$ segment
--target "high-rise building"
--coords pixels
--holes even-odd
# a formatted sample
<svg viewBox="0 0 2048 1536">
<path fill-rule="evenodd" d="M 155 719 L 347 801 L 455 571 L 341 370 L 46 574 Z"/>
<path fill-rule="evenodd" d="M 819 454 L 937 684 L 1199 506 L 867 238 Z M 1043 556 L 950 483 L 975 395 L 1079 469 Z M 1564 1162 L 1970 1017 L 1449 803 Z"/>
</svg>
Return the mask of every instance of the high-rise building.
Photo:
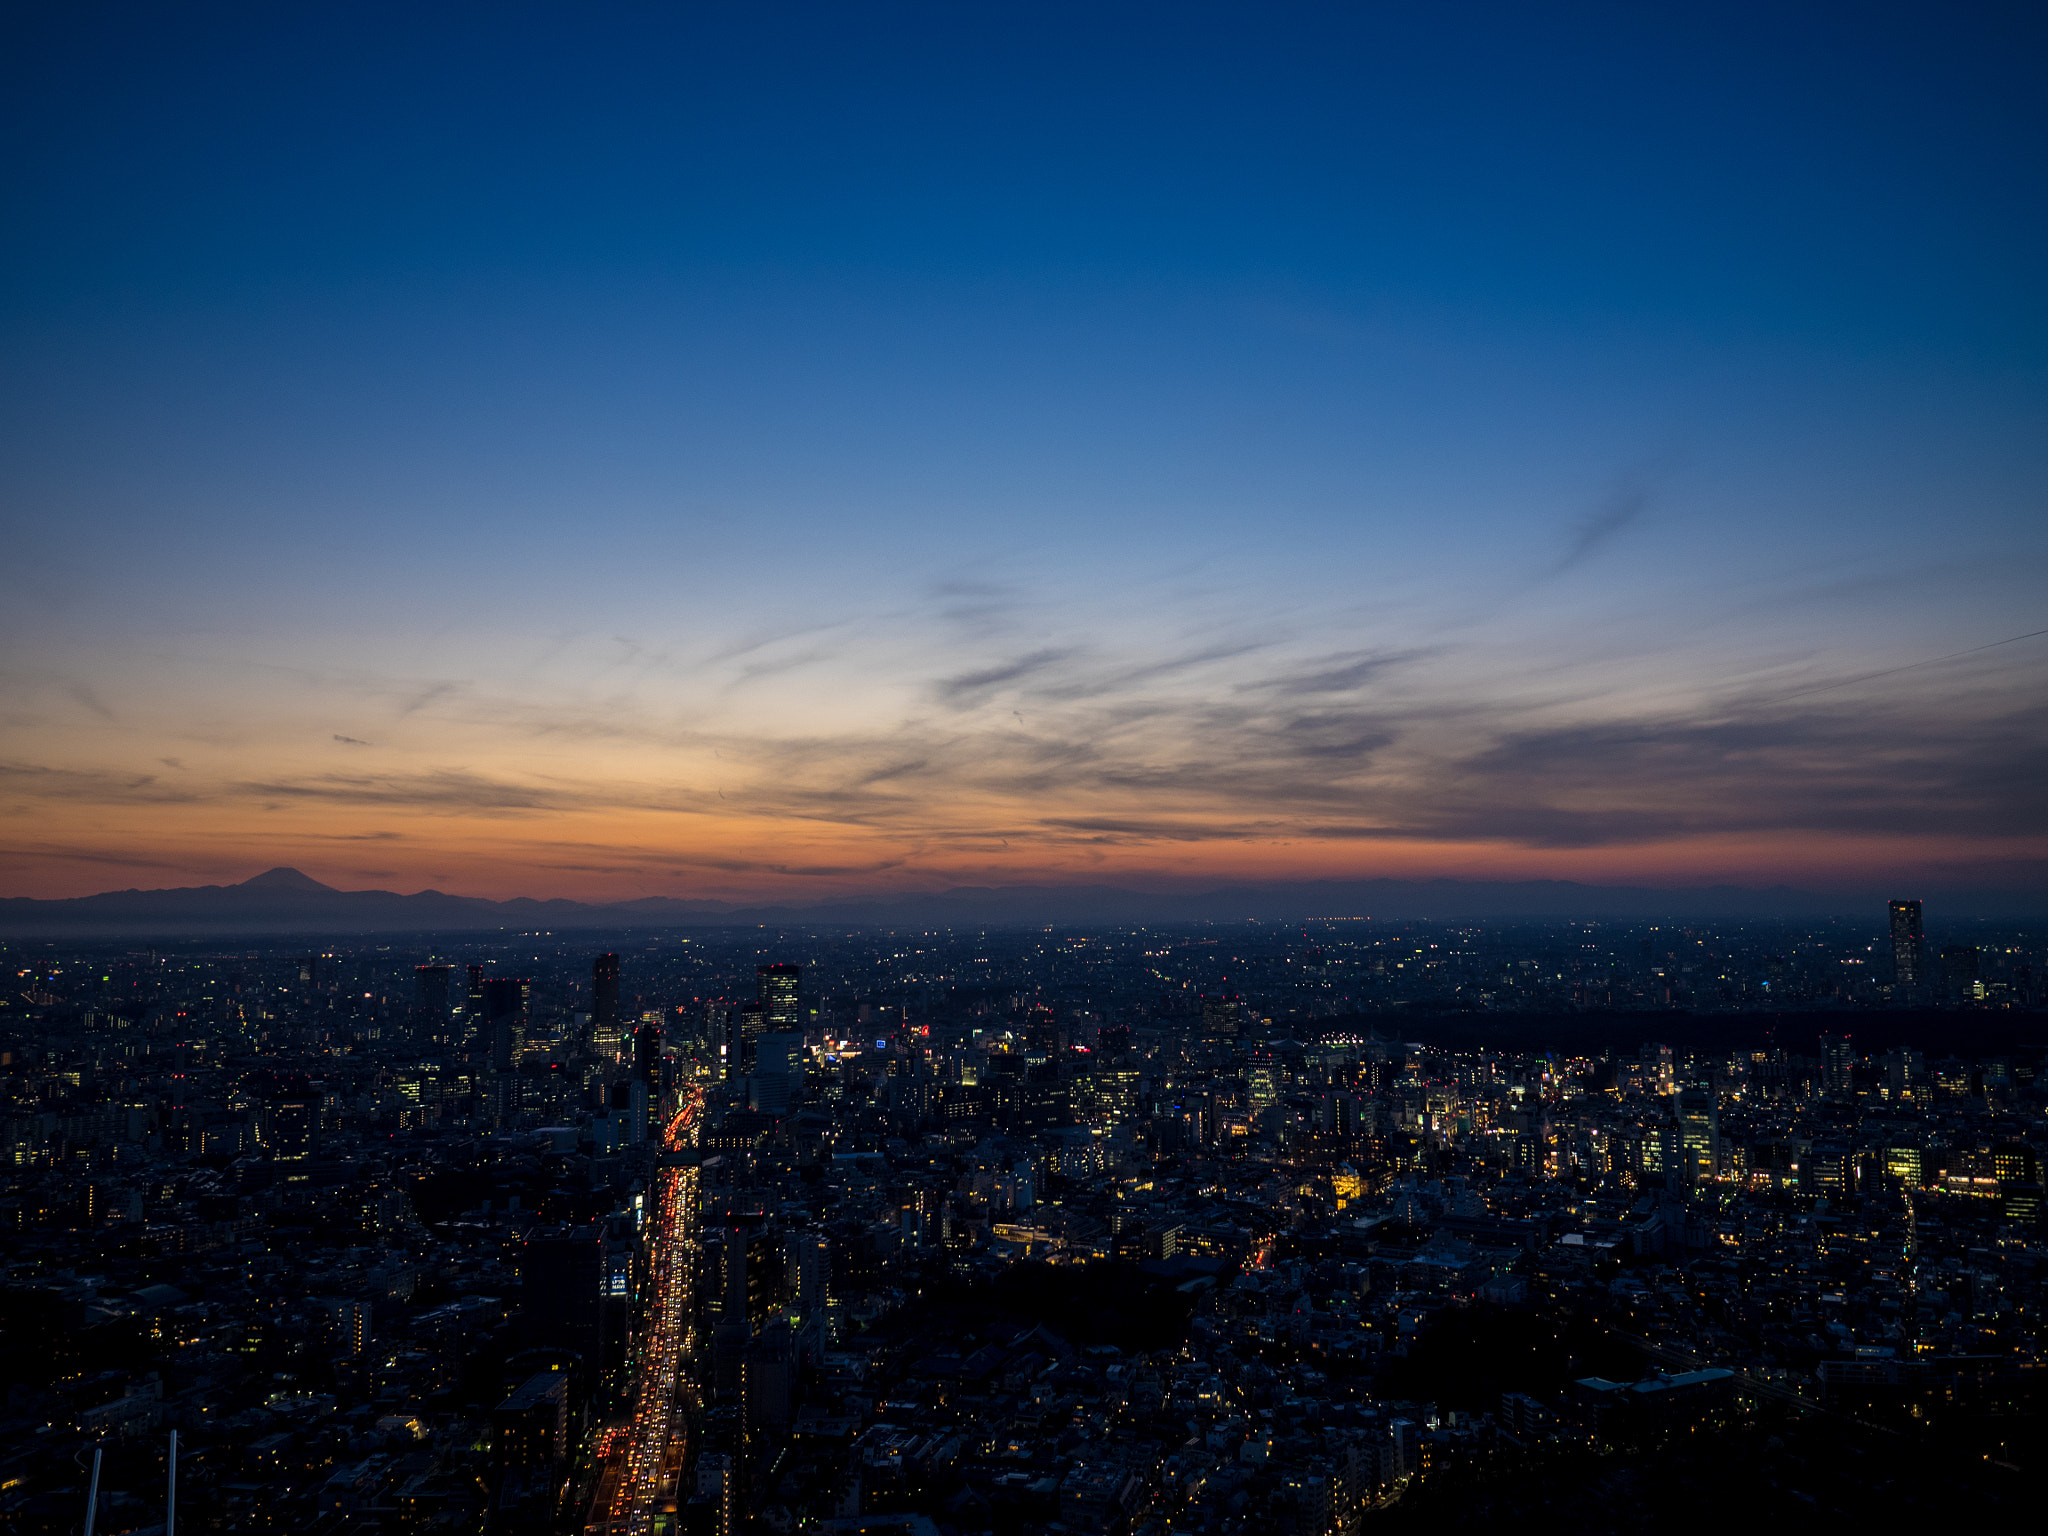
<svg viewBox="0 0 2048 1536">
<path fill-rule="evenodd" d="M 766 1031 L 802 1033 L 804 1025 L 801 1010 L 801 966 L 788 963 L 775 963 L 757 966 L 758 1000 L 763 1012 Z"/>
<path fill-rule="evenodd" d="M 750 1002 L 743 1005 L 731 1014 L 731 1038 L 728 1055 L 727 1076 L 750 1074 L 755 1068 L 757 1043 L 768 1028 L 766 1007 L 760 1002 Z"/>
<path fill-rule="evenodd" d="M 1213 1037 L 1234 1037 L 1239 1033 L 1242 1014 L 1241 1000 L 1234 996 L 1205 996 L 1202 1001 L 1203 1034 Z"/>
<path fill-rule="evenodd" d="M 1924 941 L 1922 901 L 1901 899 L 1889 902 L 1889 919 L 1894 985 L 1903 988 L 1916 988 L 1924 983 Z"/>
<path fill-rule="evenodd" d="M 738 1494 L 737 1470 L 734 1456 L 721 1452 L 708 1452 L 698 1458 L 696 1488 L 700 1499 L 710 1506 L 708 1523 L 713 1536 L 732 1536 L 736 1526 Z"/>
<path fill-rule="evenodd" d="M 749 1267 L 748 1262 L 749 1230 L 736 1221 L 721 1230 L 718 1249 L 718 1276 L 716 1314 L 721 1322 L 748 1324 Z"/>
<path fill-rule="evenodd" d="M 498 1406 L 493 1414 L 492 1442 L 495 1458 L 503 1468 L 549 1466 L 564 1459 L 569 1449 L 567 1373 L 545 1370 L 530 1377 Z"/>
<path fill-rule="evenodd" d="M 493 977 L 482 980 L 482 1015 L 491 1045 L 492 1069 L 499 1072 L 513 1071 L 524 1049 L 532 985 L 528 978 Z"/>
<path fill-rule="evenodd" d="M 2033 1149 L 2023 1142 L 2008 1141 L 1995 1144 L 1992 1149 L 1993 1174 L 2000 1183 L 2040 1184 L 2041 1180 L 2041 1160 Z"/>
<path fill-rule="evenodd" d="M 429 964 L 415 967 L 416 983 L 414 1013 L 416 1027 L 430 1036 L 442 1030 L 448 1024 L 450 980 L 454 967 L 444 964 Z"/>
<path fill-rule="evenodd" d="M 645 1083 L 652 1094 L 660 1088 L 662 1076 L 661 1027 L 653 1015 L 644 1018 L 635 1035 L 634 1073 L 637 1079 Z"/>
<path fill-rule="evenodd" d="M 1131 1123 L 1136 1117 L 1139 1073 L 1135 1067 L 1097 1058 L 1091 1071 L 1075 1083 L 1072 1096 L 1077 1117 L 1089 1124 L 1107 1127 Z"/>
<path fill-rule="evenodd" d="M 803 1084 L 802 1037 L 796 1033 L 779 1031 L 762 1036 L 756 1045 L 754 1073 L 761 1110 L 779 1114 L 801 1098 Z"/>
<path fill-rule="evenodd" d="M 1647 1042 L 1640 1049 L 1645 1092 L 1660 1097 L 1669 1097 L 1675 1091 L 1675 1069 L 1672 1048 L 1667 1044 Z"/>
<path fill-rule="evenodd" d="M 1264 1051 L 1253 1057 L 1246 1076 L 1246 1092 L 1250 1109 L 1256 1114 L 1277 1104 L 1279 1096 L 1279 1065 Z"/>
<path fill-rule="evenodd" d="M 1031 1135 L 1070 1124 L 1071 1086 L 1060 1075 L 1057 1061 L 1031 1064 L 1017 1088 L 1011 1128 L 1013 1134 Z"/>
<path fill-rule="evenodd" d="M 1348 1137 L 1357 1134 L 1358 1120 L 1356 1095 L 1339 1091 L 1325 1091 L 1318 1096 L 1317 1112 L 1317 1129 L 1323 1136 Z"/>
<path fill-rule="evenodd" d="M 1845 1145 L 1822 1141 L 1813 1145 L 1800 1161 L 1800 1181 L 1803 1187 L 1813 1192 L 1837 1195 L 1853 1194 L 1855 1179 L 1855 1164 L 1853 1155 Z"/>
<path fill-rule="evenodd" d="M 1719 1137 L 1716 1096 L 1709 1089 L 1686 1089 L 1677 1095 L 1679 1174 L 1685 1187 L 1699 1187 L 1711 1181 L 1719 1165 Z"/>
<path fill-rule="evenodd" d="M 651 1130 L 652 1109 L 651 1092 L 648 1081 L 637 1076 L 627 1085 L 627 1121 L 629 1142 L 633 1145 L 643 1145 L 648 1141 Z"/>
<path fill-rule="evenodd" d="M 273 1104 L 271 1114 L 271 1149 L 275 1162 L 281 1165 L 302 1165 L 311 1161 L 317 1152 L 320 1126 L 320 1099 L 316 1093 L 283 1097 Z"/>
<path fill-rule="evenodd" d="M 484 980 L 482 986 L 485 1017 L 493 1020 L 509 1016 L 523 1017 L 530 1007 L 531 981 L 526 978 L 491 977 Z"/>
<path fill-rule="evenodd" d="M 620 967 L 618 954 L 609 952 L 597 956 L 593 964 L 593 979 L 591 1020 L 593 1031 L 601 1035 L 607 1031 L 616 1032 L 619 1021 Z"/>
<path fill-rule="evenodd" d="M 341 1353 L 358 1357 L 368 1349 L 372 1335 L 373 1302 L 353 1298 L 336 1300 L 328 1304 L 334 1342 Z"/>
<path fill-rule="evenodd" d="M 789 1323 L 779 1320 L 768 1324 L 747 1344 L 742 1356 L 742 1431 L 745 1438 L 752 1440 L 788 1427 L 795 1372 L 795 1351 Z"/>
<path fill-rule="evenodd" d="M 817 1231 L 801 1231 L 789 1235 L 785 1241 L 785 1287 L 791 1299 L 792 1308 L 800 1319 L 806 1322 L 824 1314 L 828 1306 L 831 1271 L 831 1251 L 829 1239 Z"/>
<path fill-rule="evenodd" d="M 1823 1036 L 1821 1041 L 1822 1061 L 1822 1083 L 1824 1095 L 1835 1098 L 1847 1098 L 1853 1094 L 1856 1055 L 1849 1036 Z"/>
<path fill-rule="evenodd" d="M 1981 954 L 1977 945 L 1944 945 L 1939 953 L 1944 988 L 1952 999 L 1960 1001 L 1975 1001 L 1981 993 Z"/>
</svg>

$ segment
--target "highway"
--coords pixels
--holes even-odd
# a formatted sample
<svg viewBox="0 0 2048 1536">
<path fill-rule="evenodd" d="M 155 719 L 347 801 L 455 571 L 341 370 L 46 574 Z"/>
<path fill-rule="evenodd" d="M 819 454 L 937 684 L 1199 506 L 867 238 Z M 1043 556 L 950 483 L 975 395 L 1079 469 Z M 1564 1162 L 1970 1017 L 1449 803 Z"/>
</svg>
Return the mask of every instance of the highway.
<svg viewBox="0 0 2048 1536">
<path fill-rule="evenodd" d="M 689 1385 L 684 1368 L 690 1351 L 691 1302 L 694 1288 L 696 1171 L 665 1156 L 657 1161 L 647 1242 L 652 1280 L 645 1328 L 638 1343 L 640 1361 L 634 1410 L 628 1425 L 608 1438 L 605 1469 L 587 1528 L 588 1536 L 651 1536 L 655 1515 L 665 1502 L 675 1501 L 687 1451 L 685 1415 Z M 696 1134 L 702 1092 L 693 1089 L 663 1131 L 664 1154 L 688 1151 Z"/>
</svg>

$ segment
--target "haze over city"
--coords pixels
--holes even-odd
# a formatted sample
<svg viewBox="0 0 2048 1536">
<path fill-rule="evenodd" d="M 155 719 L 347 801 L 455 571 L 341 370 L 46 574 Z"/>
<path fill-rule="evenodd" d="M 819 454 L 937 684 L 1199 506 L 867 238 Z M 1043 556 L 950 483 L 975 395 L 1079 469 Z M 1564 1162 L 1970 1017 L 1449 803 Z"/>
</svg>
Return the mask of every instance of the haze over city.
<svg viewBox="0 0 2048 1536">
<path fill-rule="evenodd" d="M 2044 872 L 2042 120 L 2038 22 L 2017 9 L 1724 8 L 1684 17 L 1625 7 L 1130 7 L 61 8 L 7 22 L 4 468 L 3 891 L 37 897 L 236 881 L 287 864 L 333 885 L 507 896 L 814 901 L 971 885 L 1102 883 L 1169 892 L 1228 882 L 1431 878 L 2038 892 Z"/>
</svg>

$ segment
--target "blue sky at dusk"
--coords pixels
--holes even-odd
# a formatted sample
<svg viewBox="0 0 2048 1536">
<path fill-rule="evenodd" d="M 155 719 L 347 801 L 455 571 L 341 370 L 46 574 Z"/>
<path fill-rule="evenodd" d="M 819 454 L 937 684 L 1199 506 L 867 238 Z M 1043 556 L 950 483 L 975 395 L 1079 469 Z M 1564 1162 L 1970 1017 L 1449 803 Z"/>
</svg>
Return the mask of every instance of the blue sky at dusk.
<svg viewBox="0 0 2048 1536">
<path fill-rule="evenodd" d="M 76 6 L 4 22 L 7 238 L 1 245 L 0 886 L 23 896 L 232 878 L 288 862 L 335 883 L 536 895 L 806 895 L 964 883 L 1457 876 L 2030 887 L 2048 870 L 2048 636 L 2048 602 L 2046 24 L 2020 7 L 1020 6 Z"/>
</svg>

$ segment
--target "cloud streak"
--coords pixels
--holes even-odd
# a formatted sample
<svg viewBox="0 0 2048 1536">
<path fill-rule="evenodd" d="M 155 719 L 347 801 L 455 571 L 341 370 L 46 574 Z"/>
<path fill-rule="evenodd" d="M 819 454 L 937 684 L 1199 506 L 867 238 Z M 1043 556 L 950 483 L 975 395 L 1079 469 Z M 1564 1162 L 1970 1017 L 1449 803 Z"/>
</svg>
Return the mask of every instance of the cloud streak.
<svg viewBox="0 0 2048 1536">
<path fill-rule="evenodd" d="M 941 702 L 962 709 L 983 702 L 996 691 L 1044 674 L 1073 655 L 1073 651 L 1061 649 L 1043 649 L 980 669 L 939 680 L 934 686 L 934 692 Z"/>
<path fill-rule="evenodd" d="M 1676 457 L 1667 455 L 1626 474 L 1591 513 L 1575 527 L 1563 553 L 1547 574 L 1554 578 L 1568 573 L 1604 549 L 1641 520 L 1652 506 L 1657 489 L 1676 467 Z"/>
</svg>

